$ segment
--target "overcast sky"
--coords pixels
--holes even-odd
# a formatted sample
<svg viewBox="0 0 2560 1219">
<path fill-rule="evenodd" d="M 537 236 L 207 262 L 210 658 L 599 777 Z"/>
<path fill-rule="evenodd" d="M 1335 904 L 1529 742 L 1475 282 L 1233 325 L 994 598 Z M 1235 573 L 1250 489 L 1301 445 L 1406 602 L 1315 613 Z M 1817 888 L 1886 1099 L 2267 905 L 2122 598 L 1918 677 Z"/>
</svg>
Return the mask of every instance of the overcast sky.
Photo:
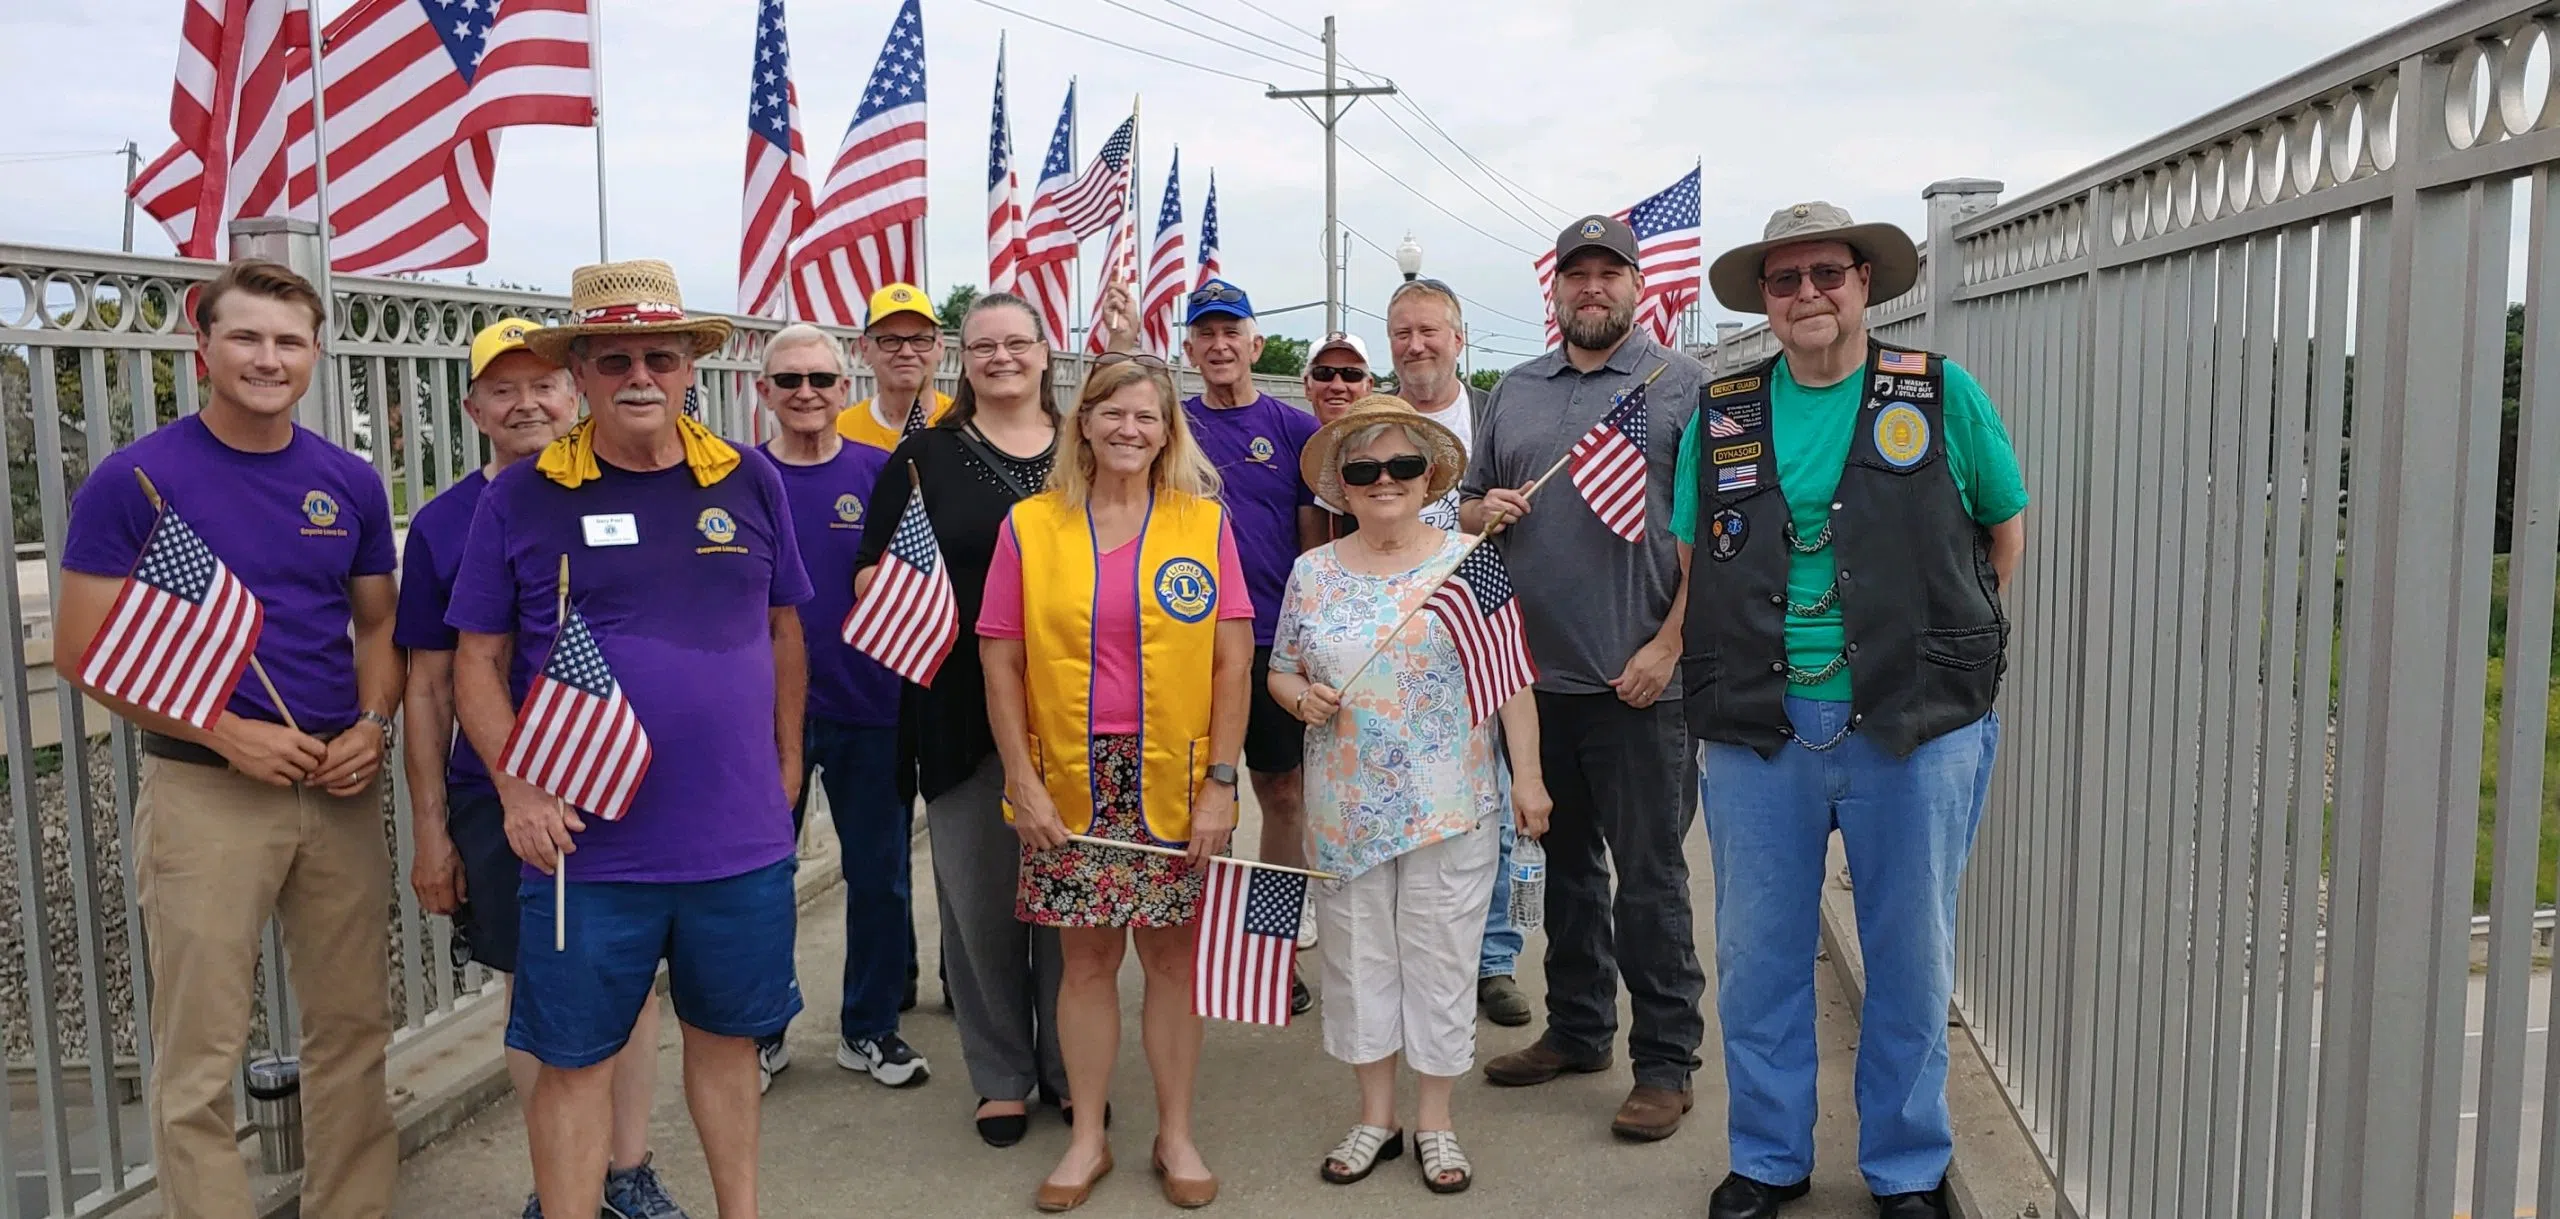
<svg viewBox="0 0 2560 1219">
<path fill-rule="evenodd" d="M 2421 0 L 1854 0 L 1779 5 L 1695 0 L 1482 0 L 1462 5 L 1411 0 L 1003 0 L 1008 6 L 1123 43 L 1292 89 L 1320 84 L 1311 30 L 1337 8 L 1345 58 L 1392 81 L 1457 143 L 1540 202 L 1523 204 L 1406 108 L 1365 102 L 1344 121 L 1340 174 L 1348 304 L 1376 312 L 1399 275 L 1389 251 L 1410 231 L 1424 248 L 1425 270 L 1472 299 L 1473 363 L 1505 366 L 1541 347 L 1533 256 L 1572 213 L 1621 209 L 1704 162 L 1704 235 L 1709 254 L 1753 237 L 1775 206 L 1816 196 L 1919 231 L 1922 186 L 1941 177 L 1990 176 L 2021 192 L 2113 154 L 2426 10 Z M 1316 123 L 1255 85 L 1174 65 L 960 0 L 923 0 L 929 70 L 932 293 L 985 278 L 985 147 L 998 34 L 1007 34 L 1014 146 L 1028 187 L 1070 76 L 1080 78 L 1082 157 L 1142 96 L 1141 189 L 1151 224 L 1169 152 L 1181 145 L 1185 203 L 1195 225 L 1209 170 L 1218 173 L 1225 270 L 1266 310 L 1322 299 L 1323 138 Z M 753 0 L 604 0 L 604 120 L 613 254 L 669 258 L 695 307 L 733 309 Z M 168 145 L 167 111 L 182 0 L 0 4 L 0 240 L 112 249 L 120 238 L 121 158 L 29 160 L 23 154 L 102 151 L 137 140 L 146 160 Z M 594 139 L 585 129 L 519 128 L 507 134 L 497 183 L 490 260 L 472 275 L 558 291 L 595 249 Z M 807 146 L 823 178 L 897 0 L 797 0 L 788 10 Z M 1269 318 L 1270 332 L 1319 333 L 1321 308 Z M 166 254 L 169 240 L 144 216 L 136 249 Z M 1350 314 L 1384 367 L 1382 323 Z M 1430 200 L 1428 204 L 1349 151 L 1355 148 Z M 314 0 L 330 16 L 346 0 Z"/>
</svg>

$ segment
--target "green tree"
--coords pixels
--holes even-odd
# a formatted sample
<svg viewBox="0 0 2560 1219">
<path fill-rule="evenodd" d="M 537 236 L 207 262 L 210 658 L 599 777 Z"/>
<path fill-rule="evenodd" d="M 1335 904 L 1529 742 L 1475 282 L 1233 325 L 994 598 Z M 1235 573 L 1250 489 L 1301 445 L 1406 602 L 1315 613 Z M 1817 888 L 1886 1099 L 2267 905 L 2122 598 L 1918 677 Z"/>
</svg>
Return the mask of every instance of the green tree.
<svg viewBox="0 0 2560 1219">
<path fill-rule="evenodd" d="M 944 328 L 955 329 L 970 306 L 980 294 L 980 289 L 975 284 L 961 284 L 953 286 L 937 309 Z"/>
<path fill-rule="evenodd" d="M 1503 370 L 1491 368 L 1479 368 L 1467 376 L 1468 384 L 1477 390 L 1489 393 L 1504 375 Z"/>
<path fill-rule="evenodd" d="M 1251 369 L 1256 375 L 1302 376 L 1309 357 L 1310 340 L 1269 335 L 1266 339 L 1264 350 Z"/>
</svg>

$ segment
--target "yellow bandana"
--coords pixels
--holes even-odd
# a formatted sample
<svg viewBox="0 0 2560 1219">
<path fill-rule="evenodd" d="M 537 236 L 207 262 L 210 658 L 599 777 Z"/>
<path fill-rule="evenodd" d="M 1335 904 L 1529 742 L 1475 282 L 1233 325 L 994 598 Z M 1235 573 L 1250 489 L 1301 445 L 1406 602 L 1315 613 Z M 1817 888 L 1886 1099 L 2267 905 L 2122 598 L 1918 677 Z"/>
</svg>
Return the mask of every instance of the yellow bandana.
<svg viewBox="0 0 2560 1219">
<path fill-rule="evenodd" d="M 537 459 L 537 470 L 565 488 L 574 489 L 586 481 L 600 477 L 600 468 L 594 453 L 594 419 L 590 417 L 579 421 L 568 433 L 545 448 Z M 736 449 L 693 418 L 680 416 L 677 421 L 686 461 L 700 486 L 708 487 L 722 481 L 742 460 Z"/>
</svg>

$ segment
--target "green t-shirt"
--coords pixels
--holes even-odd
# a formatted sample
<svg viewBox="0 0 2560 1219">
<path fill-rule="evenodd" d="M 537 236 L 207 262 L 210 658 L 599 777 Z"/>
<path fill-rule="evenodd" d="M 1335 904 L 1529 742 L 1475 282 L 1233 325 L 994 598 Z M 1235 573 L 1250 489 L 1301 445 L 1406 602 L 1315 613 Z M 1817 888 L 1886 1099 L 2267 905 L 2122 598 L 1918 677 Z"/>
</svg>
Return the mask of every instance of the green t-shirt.
<svg viewBox="0 0 2560 1219">
<path fill-rule="evenodd" d="M 1782 358 L 1772 376 L 1770 409 L 1778 477 L 1798 536 L 1815 538 L 1826 523 L 1859 418 L 1867 376 L 1864 367 L 1835 385 L 1810 389 L 1797 384 Z M 1978 382 L 1952 360 L 1944 362 L 1944 436 L 1949 468 L 1966 511 L 1986 528 L 2012 519 L 2028 505 L 2028 495 L 2006 427 Z M 1833 662 L 1845 645 L 1845 629 L 1837 604 L 1812 617 L 1789 614 L 1784 632 L 1790 666 L 1815 671 Z M 1695 545 L 1699 512 L 1698 475 L 1707 429 L 1701 425 L 1686 430 L 1677 457 L 1671 529 L 1682 542 Z M 1814 554 L 1790 556 L 1787 597 L 1796 605 L 1814 605 L 1833 584 L 1836 567 L 1835 551 L 1829 546 Z M 1845 666 L 1820 684 L 1791 689 L 1798 697 L 1845 701 L 1851 697 L 1850 675 Z"/>
</svg>

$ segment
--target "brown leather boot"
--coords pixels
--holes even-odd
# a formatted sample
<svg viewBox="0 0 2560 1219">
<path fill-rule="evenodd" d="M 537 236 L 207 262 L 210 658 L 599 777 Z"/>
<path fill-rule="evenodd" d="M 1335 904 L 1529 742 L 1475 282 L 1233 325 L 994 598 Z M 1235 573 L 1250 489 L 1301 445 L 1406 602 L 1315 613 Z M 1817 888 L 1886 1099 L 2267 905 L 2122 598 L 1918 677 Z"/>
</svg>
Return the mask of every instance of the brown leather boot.
<svg viewBox="0 0 2560 1219">
<path fill-rule="evenodd" d="M 1639 1084 L 1633 1088 L 1611 1124 L 1612 1132 L 1623 1138 L 1636 1141 L 1658 1141 L 1669 1137 L 1679 1129 L 1683 1117 L 1694 1105 L 1694 1095 L 1689 1089 L 1673 1090 L 1656 1086 Z"/>
<path fill-rule="evenodd" d="M 1588 1060 L 1568 1058 L 1541 1039 L 1524 1049 L 1489 1060 L 1484 1067 L 1484 1075 L 1490 1084 L 1509 1087 L 1531 1086 L 1548 1082 L 1566 1073 L 1595 1073 L 1608 1070 L 1613 1065 L 1612 1056 L 1605 1052 L 1597 1058 Z"/>
</svg>

